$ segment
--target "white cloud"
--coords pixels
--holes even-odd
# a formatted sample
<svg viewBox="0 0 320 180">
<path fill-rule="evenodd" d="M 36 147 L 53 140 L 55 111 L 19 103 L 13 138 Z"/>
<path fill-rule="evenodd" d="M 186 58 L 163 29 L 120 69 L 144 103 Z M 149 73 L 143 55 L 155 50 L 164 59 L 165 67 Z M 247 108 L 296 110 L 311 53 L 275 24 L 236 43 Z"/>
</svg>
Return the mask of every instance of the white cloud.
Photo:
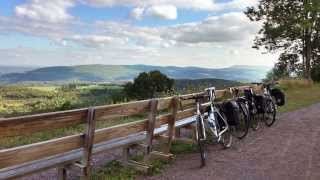
<svg viewBox="0 0 320 180">
<path fill-rule="evenodd" d="M 233 0 L 226 2 L 217 2 L 214 0 L 83 0 L 88 4 L 89 4 L 100 7 L 103 6 L 108 6 L 110 7 L 119 5 L 124 6 L 131 6 L 142 7 L 158 5 L 172 5 L 178 7 L 176 8 L 188 9 L 199 10 L 214 11 L 218 11 L 226 9 L 242 9 L 248 6 L 256 5 L 258 1 L 259 0 Z"/>
<path fill-rule="evenodd" d="M 171 27 L 167 30 L 163 36 L 178 41 L 188 43 L 214 43 L 235 41 L 239 41 L 247 39 L 252 36 L 256 33 L 259 27 L 257 24 L 250 22 L 246 16 L 242 13 L 229 13 L 219 16 L 213 16 L 206 19 L 200 22 L 185 24 Z"/>
<path fill-rule="evenodd" d="M 137 20 L 141 20 L 144 12 L 146 10 L 142 7 L 137 7 L 133 9 L 130 14 L 130 17 Z"/>
<path fill-rule="evenodd" d="M 69 40 L 75 42 L 77 42 L 88 47 L 103 47 L 109 45 L 113 46 L 118 45 L 122 45 L 126 43 L 126 38 L 120 38 L 103 35 L 74 35 L 71 37 L 66 37 L 65 40 Z"/>
<path fill-rule="evenodd" d="M 149 7 L 147 10 L 147 14 L 151 16 L 157 17 L 162 19 L 173 20 L 177 18 L 177 8 L 175 6 L 171 5 L 156 5 Z"/>
<path fill-rule="evenodd" d="M 21 5 L 16 6 L 15 11 L 16 16 L 33 20 L 49 22 L 54 23 L 58 23 L 65 22 L 72 19 L 73 18 L 69 13 L 68 15 L 67 9 L 73 7 L 75 4 L 74 0 L 30 0 L 26 3 Z"/>
<path fill-rule="evenodd" d="M 96 6 L 110 6 L 108 7 L 120 5 L 125 6 L 148 7 L 147 6 L 168 5 L 172 5 L 177 7 L 178 8 L 195 9 L 210 10 L 214 9 L 215 5 L 213 1 L 211 0 L 85 0 L 86 2 L 87 3 Z"/>
</svg>

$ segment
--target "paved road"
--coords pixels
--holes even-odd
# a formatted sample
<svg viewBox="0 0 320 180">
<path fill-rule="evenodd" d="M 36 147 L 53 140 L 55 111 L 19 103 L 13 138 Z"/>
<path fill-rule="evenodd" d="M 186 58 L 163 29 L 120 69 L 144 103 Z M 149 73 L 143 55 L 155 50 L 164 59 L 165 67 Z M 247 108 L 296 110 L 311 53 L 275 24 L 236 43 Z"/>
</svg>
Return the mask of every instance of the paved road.
<svg viewBox="0 0 320 180">
<path fill-rule="evenodd" d="M 161 175 L 142 178 L 145 179 L 156 180 L 160 179 L 203 180 L 207 179 L 214 180 L 320 180 L 320 104 L 316 104 L 307 108 L 301 109 L 293 112 L 281 114 L 275 124 L 271 128 L 264 127 L 255 132 L 251 132 L 244 140 L 235 142 L 232 148 L 224 150 L 219 146 L 215 145 L 210 146 L 208 152 L 208 159 L 206 168 L 199 168 L 200 161 L 199 154 L 188 154 L 177 157 L 176 161 L 165 170 Z"/>
</svg>

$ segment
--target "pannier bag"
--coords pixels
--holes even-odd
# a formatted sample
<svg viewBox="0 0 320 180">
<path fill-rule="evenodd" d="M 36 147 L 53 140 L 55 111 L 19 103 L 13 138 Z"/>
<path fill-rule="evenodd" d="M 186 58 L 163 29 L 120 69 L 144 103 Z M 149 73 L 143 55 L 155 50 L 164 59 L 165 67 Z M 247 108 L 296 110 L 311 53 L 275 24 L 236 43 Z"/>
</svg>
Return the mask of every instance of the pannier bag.
<svg viewBox="0 0 320 180">
<path fill-rule="evenodd" d="M 239 124 L 240 118 L 240 109 L 238 105 L 235 101 L 231 100 L 222 103 L 222 108 L 223 112 L 225 115 L 227 119 L 228 124 L 232 126 L 235 126 Z"/>
<path fill-rule="evenodd" d="M 251 91 L 249 90 L 251 89 L 244 89 L 244 95 L 246 99 L 250 99 L 253 95 Z"/>
<path fill-rule="evenodd" d="M 264 113 L 265 101 L 265 97 L 262 95 L 256 95 L 254 96 L 255 104 L 257 109 L 257 113 Z"/>
<path fill-rule="evenodd" d="M 271 96 L 274 97 L 275 100 L 277 105 L 279 106 L 283 106 L 285 103 L 285 95 L 281 90 L 277 88 L 273 88 L 271 91 Z"/>
</svg>

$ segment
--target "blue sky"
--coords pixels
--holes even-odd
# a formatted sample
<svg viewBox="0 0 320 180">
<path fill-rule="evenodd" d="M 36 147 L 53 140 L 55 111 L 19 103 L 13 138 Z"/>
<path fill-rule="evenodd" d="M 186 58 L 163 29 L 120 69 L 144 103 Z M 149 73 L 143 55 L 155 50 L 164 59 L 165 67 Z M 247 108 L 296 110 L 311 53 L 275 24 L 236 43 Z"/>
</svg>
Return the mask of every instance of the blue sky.
<svg viewBox="0 0 320 180">
<path fill-rule="evenodd" d="M 260 26 L 249 21 L 242 12 L 248 6 L 254 6 L 258 0 L 115 0 L 11 0 L 9 1 L 0 1 L 0 65 L 33 65 L 42 66 L 88 64 L 138 64 L 186 66 L 217 67 L 222 67 L 234 65 L 272 65 L 277 57 L 273 54 L 264 54 L 251 48 L 253 40 Z"/>
</svg>

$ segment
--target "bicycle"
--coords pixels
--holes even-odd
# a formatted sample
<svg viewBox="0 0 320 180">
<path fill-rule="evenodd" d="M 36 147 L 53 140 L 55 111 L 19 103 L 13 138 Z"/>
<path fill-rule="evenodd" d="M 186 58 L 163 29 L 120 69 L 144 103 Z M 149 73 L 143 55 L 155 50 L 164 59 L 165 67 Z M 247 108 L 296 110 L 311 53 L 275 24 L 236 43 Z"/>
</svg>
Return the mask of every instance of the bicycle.
<svg viewBox="0 0 320 180">
<path fill-rule="evenodd" d="M 249 123 L 252 129 L 255 131 L 259 128 L 259 115 L 263 115 L 258 111 L 257 104 L 255 96 L 256 98 L 256 96 L 254 92 L 252 87 L 248 87 L 250 88 L 244 89 L 244 95 L 243 99 L 247 102 L 248 106 L 249 114 Z"/>
<path fill-rule="evenodd" d="M 239 109 L 237 113 L 237 121 L 238 121 L 235 126 L 234 135 L 239 139 L 243 139 L 248 133 L 250 120 L 249 103 L 244 97 L 240 97 L 239 94 L 239 89 L 237 88 L 230 88 L 229 90 L 233 97 L 233 99 L 237 104 L 239 108 Z"/>
<path fill-rule="evenodd" d="M 216 102 L 215 104 L 216 92 L 215 87 L 211 87 L 204 90 L 208 93 L 210 105 L 208 110 L 207 121 L 210 132 L 214 134 L 215 138 L 217 139 L 216 141 L 221 144 L 224 148 L 228 148 L 231 147 L 232 143 L 232 129 L 231 129 L 227 119 L 226 116 L 221 108 L 217 106 Z"/>
<path fill-rule="evenodd" d="M 201 94 L 196 95 L 186 98 L 180 96 L 180 100 L 186 100 L 195 99 L 196 103 L 196 139 L 200 153 L 201 159 L 201 167 L 205 166 L 206 156 L 205 147 L 205 142 L 207 139 L 207 134 L 206 136 L 207 131 L 213 134 L 217 138 L 217 142 L 222 144 L 226 148 L 230 147 L 232 143 L 232 139 L 231 130 L 225 116 L 218 106 L 216 106 L 214 102 L 216 96 L 214 87 L 206 89 L 205 90 L 209 95 Z M 206 97 L 209 97 L 209 101 L 210 105 L 206 116 L 202 110 L 202 106 L 201 104 Z"/>
<path fill-rule="evenodd" d="M 263 118 L 266 125 L 269 127 L 273 125 L 276 119 L 277 107 L 274 99 L 271 94 L 271 86 L 275 85 L 273 84 L 275 83 L 265 83 L 264 85 L 263 83 L 264 92 L 263 94 L 265 102 L 264 103 L 264 118 Z"/>
<path fill-rule="evenodd" d="M 180 97 L 180 106 L 182 107 L 181 99 L 182 100 L 189 100 L 194 99 L 196 102 L 196 130 L 195 135 L 196 141 L 197 141 L 201 159 L 201 167 L 205 166 L 206 157 L 206 153 L 204 149 L 204 142 L 206 139 L 206 134 L 204 124 L 204 114 L 202 113 L 201 104 L 205 97 L 202 95 L 194 95 L 196 96 L 188 97 L 189 98 Z"/>
</svg>

